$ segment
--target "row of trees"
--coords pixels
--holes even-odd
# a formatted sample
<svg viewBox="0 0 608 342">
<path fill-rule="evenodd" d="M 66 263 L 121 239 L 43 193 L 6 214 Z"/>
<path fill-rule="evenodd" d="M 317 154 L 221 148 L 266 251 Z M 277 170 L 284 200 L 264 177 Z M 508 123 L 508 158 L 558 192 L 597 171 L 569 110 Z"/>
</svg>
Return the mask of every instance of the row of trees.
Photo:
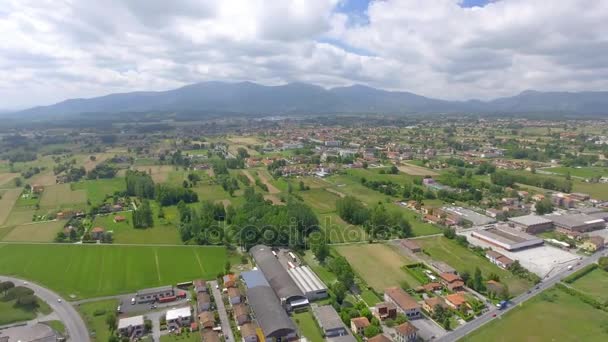
<svg viewBox="0 0 608 342">
<path fill-rule="evenodd" d="M 520 183 L 551 190 L 561 191 L 569 193 L 572 189 L 572 182 L 569 180 L 546 176 L 542 176 L 534 174 L 514 174 L 502 171 L 497 171 L 491 175 L 491 179 L 492 183 L 503 186 L 512 186 L 516 183 Z"/>
</svg>

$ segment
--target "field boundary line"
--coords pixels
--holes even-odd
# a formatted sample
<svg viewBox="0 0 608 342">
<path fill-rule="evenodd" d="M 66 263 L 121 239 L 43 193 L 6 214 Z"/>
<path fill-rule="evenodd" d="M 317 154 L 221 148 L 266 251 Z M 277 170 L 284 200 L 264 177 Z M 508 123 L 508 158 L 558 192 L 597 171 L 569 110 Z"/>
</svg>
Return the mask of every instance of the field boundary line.
<svg viewBox="0 0 608 342">
<path fill-rule="evenodd" d="M 107 253 L 102 253 L 101 261 L 100 274 L 98 283 L 97 292 L 99 292 L 101 288 L 101 285 L 103 277 L 103 273 L 105 262 L 105 254 Z"/>
<path fill-rule="evenodd" d="M 198 253 L 197 254 L 195 250 L 193 250 L 193 254 L 194 253 L 196 258 L 199 265 L 200 270 L 204 275 L 205 271 L 199 256 Z"/>
<path fill-rule="evenodd" d="M 157 272 L 159 283 L 163 283 L 162 282 L 160 271 L 160 268 L 158 258 L 157 250 L 155 248 L 154 250 L 155 260 Z"/>
</svg>

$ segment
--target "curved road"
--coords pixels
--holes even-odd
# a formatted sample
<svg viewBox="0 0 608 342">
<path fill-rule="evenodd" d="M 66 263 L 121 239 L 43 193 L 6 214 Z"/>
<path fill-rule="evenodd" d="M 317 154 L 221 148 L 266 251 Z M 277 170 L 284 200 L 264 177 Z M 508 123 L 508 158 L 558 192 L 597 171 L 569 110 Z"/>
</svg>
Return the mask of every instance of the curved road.
<svg viewBox="0 0 608 342">
<path fill-rule="evenodd" d="M 15 283 L 15 286 L 23 286 L 32 289 L 37 297 L 48 303 L 54 312 L 63 323 L 65 326 L 70 340 L 88 342 L 90 341 L 88 330 L 83 320 L 79 314 L 71 304 L 57 294 L 50 290 L 27 280 L 6 276 L 0 276 L 0 281 L 11 281 Z M 61 298 L 61 302 L 57 301 Z"/>
</svg>

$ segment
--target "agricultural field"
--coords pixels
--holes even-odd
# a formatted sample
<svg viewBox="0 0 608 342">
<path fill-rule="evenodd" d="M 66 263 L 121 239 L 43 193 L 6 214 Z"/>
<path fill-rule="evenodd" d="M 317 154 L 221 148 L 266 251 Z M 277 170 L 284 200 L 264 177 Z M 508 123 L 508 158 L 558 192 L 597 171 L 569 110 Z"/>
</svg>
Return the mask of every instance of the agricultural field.
<svg viewBox="0 0 608 342">
<path fill-rule="evenodd" d="M 10 182 L 15 178 L 19 176 L 19 174 L 17 173 L 0 173 L 0 186 L 2 186 Z"/>
<path fill-rule="evenodd" d="M 416 177 L 409 175 L 405 173 L 393 174 L 385 173 L 383 174 L 379 172 L 382 170 L 386 172 L 390 168 L 375 168 L 373 169 L 351 169 L 347 171 L 347 175 L 354 177 L 355 180 L 360 181 L 362 177 L 370 181 L 372 180 L 377 181 L 391 181 L 391 182 L 403 185 L 406 184 L 411 184 L 414 178 L 423 178 L 416 176 Z"/>
<path fill-rule="evenodd" d="M 95 156 L 95 160 L 91 160 L 91 155 L 81 156 L 81 162 L 86 171 L 88 172 L 92 170 L 98 165 L 113 156 L 113 154 L 109 153 L 101 153 L 92 155 Z"/>
<path fill-rule="evenodd" d="M 402 266 L 413 263 L 413 261 L 398 253 L 389 246 L 382 244 L 365 244 L 360 244 L 344 245 L 334 247 L 338 253 L 346 258 L 360 278 L 361 278 L 377 292 L 383 292 L 386 288 L 394 286 L 400 286 L 404 281 L 411 287 L 421 285 L 416 279 L 401 269 Z"/>
<path fill-rule="evenodd" d="M 509 272 L 498 267 L 490 262 L 485 258 L 476 254 L 454 241 L 441 236 L 442 237 L 433 237 L 418 239 L 416 241 L 431 258 L 438 261 L 443 261 L 454 268 L 461 273 L 467 270 L 471 275 L 478 266 L 486 278 L 492 272 L 500 276 L 500 281 L 507 285 L 511 294 L 516 295 L 523 293 L 533 285 L 529 282 L 519 278 Z"/>
<path fill-rule="evenodd" d="M 157 217 L 155 217 L 155 226 L 150 228 L 142 229 L 135 229 L 132 224 L 132 212 L 121 212 L 112 214 L 96 216 L 93 222 L 93 227 L 100 227 L 113 232 L 114 243 L 121 244 L 182 244 L 177 228 L 172 224 L 167 222 L 161 223 Z M 117 214 L 125 217 L 127 221 L 119 222 L 114 222 L 114 218 Z"/>
<path fill-rule="evenodd" d="M 43 222 L 36 222 L 20 225 L 12 228 L 2 239 L 2 241 L 21 242 L 52 242 L 56 236 L 62 229 L 64 225 L 64 221 L 47 221 Z"/>
<path fill-rule="evenodd" d="M 586 274 L 569 285 L 580 291 L 593 297 L 600 302 L 604 302 L 608 301 L 608 272 L 607 272 L 600 268 L 597 268 Z"/>
<path fill-rule="evenodd" d="M 406 163 L 402 164 L 398 166 L 399 171 L 400 171 L 413 176 L 437 176 L 440 175 L 436 172 L 430 169 L 420 166 L 412 164 Z"/>
<path fill-rule="evenodd" d="M 223 270 L 227 256 L 224 247 L 176 246 L 172 247 L 152 246 L 88 245 L 51 245 L 29 244 L 0 244 L 0 273 L 19 277 L 37 282 L 58 292 L 68 298 L 79 298 L 96 297 L 137 291 L 139 289 L 171 284 L 198 278 L 211 279 Z"/>
<path fill-rule="evenodd" d="M 126 191 L 126 183 L 124 178 L 112 178 L 110 179 L 87 180 L 71 184 L 73 190 L 85 190 L 87 199 L 93 205 L 98 205 L 102 203 L 107 195 L 111 195 L 118 191 Z"/>
<path fill-rule="evenodd" d="M 40 200 L 40 206 L 46 208 L 50 208 L 71 207 L 86 204 L 87 198 L 87 193 L 83 190 L 72 190 L 70 184 L 55 184 L 57 185 L 46 186 Z"/>
<path fill-rule="evenodd" d="M 299 192 L 299 194 L 309 206 L 319 213 L 328 213 L 336 211 L 336 202 L 340 197 L 337 195 L 324 189 L 310 189 L 312 190 L 303 191 Z"/>
<path fill-rule="evenodd" d="M 175 171 L 175 167 L 170 165 L 155 165 L 151 166 L 139 166 L 135 167 L 136 170 L 145 172 L 150 174 L 152 178 L 155 183 L 163 183 L 167 181 L 171 172 Z"/>
<path fill-rule="evenodd" d="M 575 297 L 553 288 L 535 297 L 509 312 L 500 319 L 495 319 L 460 341 L 467 342 L 479 342 L 492 341 L 499 342 L 522 341 L 604 341 L 608 340 L 608 313 L 594 308 Z"/>
<path fill-rule="evenodd" d="M 15 189 L 11 189 L 4 191 L 0 200 L 0 226 L 5 224 L 16 202 L 19 198 L 21 194 L 22 190 L 20 187 Z"/>
<path fill-rule="evenodd" d="M 84 303 L 76 306 L 86 324 L 89 331 L 92 332 L 92 341 L 103 342 L 108 341 L 111 333 L 106 322 L 107 313 L 115 313 L 117 307 L 119 303 L 117 299 L 106 300 Z"/>
<path fill-rule="evenodd" d="M 268 192 L 271 194 L 276 194 L 282 192 L 270 181 L 274 179 L 273 178 L 266 170 L 260 170 L 259 169 L 258 174 L 260 181 L 268 187 Z"/>
<path fill-rule="evenodd" d="M 571 176 L 585 178 L 590 178 L 597 177 L 608 176 L 608 168 L 602 167 L 579 167 L 581 168 L 573 167 L 553 167 L 551 168 L 544 168 L 541 170 L 545 171 L 559 174 L 564 175 L 570 174 Z"/>
<path fill-rule="evenodd" d="M 51 186 L 56 184 L 57 182 L 57 178 L 53 171 L 49 170 L 49 171 L 42 172 L 33 176 L 31 179 L 27 180 L 28 183 L 46 186 Z"/>
</svg>

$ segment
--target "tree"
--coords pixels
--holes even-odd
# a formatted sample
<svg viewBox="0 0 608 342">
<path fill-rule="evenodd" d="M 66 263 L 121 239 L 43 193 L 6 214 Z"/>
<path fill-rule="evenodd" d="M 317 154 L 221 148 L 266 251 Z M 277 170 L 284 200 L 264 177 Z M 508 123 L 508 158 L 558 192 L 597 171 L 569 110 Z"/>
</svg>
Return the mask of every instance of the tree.
<svg viewBox="0 0 608 342">
<path fill-rule="evenodd" d="M 144 199 L 136 211 L 133 212 L 133 224 L 134 228 L 146 228 L 154 226 L 152 209 L 151 209 L 149 201 L 146 199 Z"/>
<path fill-rule="evenodd" d="M 327 257 L 329 256 L 330 252 L 325 235 L 323 234 L 317 234 L 318 236 L 311 240 L 310 246 L 312 251 L 316 258 L 320 263 L 324 263 Z"/>
<path fill-rule="evenodd" d="M 342 283 L 340 282 L 336 282 L 331 285 L 331 290 L 335 297 L 336 301 L 340 304 L 342 304 L 345 298 L 347 290 L 346 286 Z"/>
<path fill-rule="evenodd" d="M 598 260 L 598 264 L 603 270 L 608 271 L 608 257 L 600 257 Z"/>
<path fill-rule="evenodd" d="M 472 283 L 473 287 L 476 291 L 483 291 L 485 288 L 481 271 L 479 268 L 480 267 L 476 267 L 474 274 Z"/>
<path fill-rule="evenodd" d="M 110 331 L 115 331 L 116 327 L 116 316 L 113 312 L 109 312 L 106 316 L 106 317 L 105 321 Z"/>
<path fill-rule="evenodd" d="M 229 273 L 231 268 L 231 264 L 229 260 L 227 260 L 225 264 L 225 273 L 227 274 Z"/>
<path fill-rule="evenodd" d="M 464 271 L 460 274 L 461 278 L 465 284 L 467 284 L 470 278 L 470 273 L 468 271 Z"/>
<path fill-rule="evenodd" d="M 536 208 L 536 212 L 538 215 L 542 215 L 552 213 L 554 209 L 552 202 L 548 199 L 546 198 L 536 203 L 535 208 Z"/>
<path fill-rule="evenodd" d="M 374 337 L 375 336 L 381 333 L 380 329 L 378 326 L 374 325 L 369 325 L 371 326 L 366 327 L 364 331 L 364 336 L 368 338 Z"/>
<path fill-rule="evenodd" d="M 18 306 L 25 307 L 32 309 L 38 307 L 38 300 L 36 296 L 32 294 L 27 294 L 29 295 L 25 295 L 18 297 L 16 303 Z"/>
</svg>

